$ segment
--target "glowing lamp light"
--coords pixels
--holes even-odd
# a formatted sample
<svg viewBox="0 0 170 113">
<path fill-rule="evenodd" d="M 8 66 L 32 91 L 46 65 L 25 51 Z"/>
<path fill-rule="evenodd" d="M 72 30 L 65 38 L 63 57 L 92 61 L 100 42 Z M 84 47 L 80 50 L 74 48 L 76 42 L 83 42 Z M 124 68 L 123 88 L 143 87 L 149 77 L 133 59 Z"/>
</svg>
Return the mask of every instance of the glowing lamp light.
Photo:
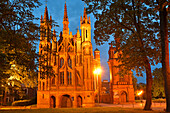
<svg viewBox="0 0 170 113">
<path fill-rule="evenodd" d="M 143 90 L 142 90 L 138 92 L 137 95 L 139 96 L 143 94 Z"/>
<path fill-rule="evenodd" d="M 93 73 L 97 76 L 97 83 L 98 95 L 98 103 L 99 105 L 100 97 L 99 99 L 100 92 L 100 88 L 98 87 L 100 87 L 98 82 L 99 82 L 98 78 L 99 80 L 98 76 L 99 77 L 101 73 L 101 68 L 96 68 Z"/>
<path fill-rule="evenodd" d="M 93 73 L 96 74 L 100 74 L 101 73 L 101 69 L 100 68 L 96 68 L 98 69 L 95 69 Z"/>
</svg>

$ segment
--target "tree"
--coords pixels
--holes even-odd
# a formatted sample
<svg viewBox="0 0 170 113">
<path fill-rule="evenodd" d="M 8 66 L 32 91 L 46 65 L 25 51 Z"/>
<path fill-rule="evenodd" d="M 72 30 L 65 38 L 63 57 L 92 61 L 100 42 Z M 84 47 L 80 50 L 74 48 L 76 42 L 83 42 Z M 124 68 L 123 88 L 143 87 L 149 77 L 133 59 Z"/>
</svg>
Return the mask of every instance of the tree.
<svg viewBox="0 0 170 113">
<path fill-rule="evenodd" d="M 164 78 L 162 72 L 162 68 L 156 68 L 152 73 L 153 78 L 153 82 L 152 89 L 153 97 L 165 97 L 164 86 Z"/>
<path fill-rule="evenodd" d="M 36 72 L 36 66 L 37 68 L 35 61 L 37 57 L 37 55 L 35 51 L 36 48 L 35 41 L 39 39 L 39 28 L 37 24 L 33 23 L 33 20 L 36 19 L 32 13 L 32 11 L 40 5 L 41 5 L 39 1 L 35 0 L 1 0 L 0 3 L 0 60 L 2 61 L 0 64 L 0 81 L 1 81 L 0 85 L 5 84 L 7 79 L 13 74 L 14 68 L 12 71 L 11 66 L 12 66 L 14 62 L 17 67 L 17 71 L 20 72 L 30 72 L 30 73 L 26 75 L 32 76 L 30 74 Z M 22 73 L 17 74 L 22 77 L 26 74 Z M 20 67 L 25 67 L 23 68 L 18 68 Z M 36 75 L 37 74 L 32 74 L 32 75 Z"/>
<path fill-rule="evenodd" d="M 135 92 L 137 89 L 137 78 L 133 75 L 132 74 L 132 79 L 134 90 Z"/>
<path fill-rule="evenodd" d="M 147 92 L 146 103 L 144 109 L 145 110 L 151 110 L 152 98 L 151 90 L 152 84 L 151 65 L 154 65 L 160 62 L 160 44 L 159 37 L 156 36 L 159 34 L 159 21 L 158 23 L 159 18 L 158 14 L 151 5 L 152 1 L 130 0 L 132 1 L 126 0 L 82 0 L 86 2 L 88 6 L 87 11 L 93 13 L 96 19 L 95 25 L 94 38 L 97 44 L 103 44 L 104 41 L 108 41 L 109 39 L 113 37 L 115 38 L 113 45 L 115 45 L 117 49 L 117 51 L 122 51 L 122 55 L 119 56 L 118 60 L 122 62 L 123 63 L 119 66 L 123 66 L 123 69 L 128 70 L 135 70 L 137 74 L 141 75 L 143 70 L 146 72 L 146 81 L 147 79 L 146 88 L 146 94 Z"/>
<path fill-rule="evenodd" d="M 162 57 L 162 71 L 164 78 L 165 83 L 165 87 L 166 103 L 166 111 L 169 112 L 170 112 L 170 75 L 169 58 L 169 49 L 168 32 L 168 11 L 170 4 L 170 0 L 168 3 L 168 0 L 156 0 L 158 5 L 158 8 L 160 16 L 160 27 L 161 41 Z"/>
</svg>

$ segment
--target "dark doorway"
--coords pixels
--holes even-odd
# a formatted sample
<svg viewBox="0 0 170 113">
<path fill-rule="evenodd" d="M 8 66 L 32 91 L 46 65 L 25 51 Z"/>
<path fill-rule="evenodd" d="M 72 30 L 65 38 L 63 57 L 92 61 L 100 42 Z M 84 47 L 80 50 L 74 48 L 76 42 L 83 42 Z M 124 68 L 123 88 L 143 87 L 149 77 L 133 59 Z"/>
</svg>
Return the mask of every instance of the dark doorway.
<svg viewBox="0 0 170 113">
<path fill-rule="evenodd" d="M 122 103 L 126 103 L 127 101 L 127 95 L 125 91 L 124 90 L 121 94 L 120 102 Z"/>
<path fill-rule="evenodd" d="M 82 107 L 82 98 L 83 97 L 79 96 L 77 98 L 77 107 Z"/>
<path fill-rule="evenodd" d="M 50 101 L 50 108 L 55 108 L 56 106 L 56 98 L 53 96 L 51 96 Z"/>
<path fill-rule="evenodd" d="M 61 108 L 71 108 L 72 106 L 72 101 L 69 95 L 63 95 L 61 98 Z"/>
</svg>

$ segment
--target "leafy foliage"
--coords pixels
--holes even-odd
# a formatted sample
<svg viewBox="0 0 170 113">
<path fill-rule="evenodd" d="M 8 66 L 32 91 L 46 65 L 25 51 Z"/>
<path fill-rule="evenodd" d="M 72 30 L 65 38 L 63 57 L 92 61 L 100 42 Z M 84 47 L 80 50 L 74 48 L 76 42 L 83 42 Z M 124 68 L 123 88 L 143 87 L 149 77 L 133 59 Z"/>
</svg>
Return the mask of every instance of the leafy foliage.
<svg viewBox="0 0 170 113">
<path fill-rule="evenodd" d="M 15 75 L 24 78 L 26 81 L 26 77 L 22 77 L 25 76 L 35 76 L 36 68 L 35 60 L 37 55 L 36 56 L 35 49 L 35 41 L 38 40 L 39 34 L 39 28 L 37 24 L 33 23 L 33 20 L 36 19 L 32 13 L 32 11 L 40 5 L 41 5 L 39 1 L 37 0 L 1 0 L 0 3 L 0 59 L 2 62 L 0 65 L 0 74 L 1 84 L 4 84 L 8 78 L 12 75 Z M 17 66 L 15 68 L 17 69 L 12 69 L 12 65 L 13 65 Z"/>
<path fill-rule="evenodd" d="M 14 101 L 12 104 L 12 106 L 26 106 L 36 104 L 36 102 L 37 98 L 33 98 L 28 100 L 24 100 Z"/>
<path fill-rule="evenodd" d="M 133 75 L 132 74 L 132 79 L 134 90 L 135 92 L 137 89 L 137 78 Z"/>
<path fill-rule="evenodd" d="M 124 62 L 122 63 L 127 66 L 124 68 L 138 70 L 137 73 L 142 73 L 145 69 L 146 64 L 144 58 L 145 55 L 149 58 L 149 62 L 153 65 L 156 63 L 160 62 L 160 41 L 157 36 L 158 36 L 159 32 L 159 24 L 158 20 L 159 20 L 158 14 L 151 6 L 149 2 L 149 1 L 145 3 L 138 0 L 131 0 L 133 1 L 125 0 L 104 0 L 106 1 L 100 0 L 84 0 L 87 4 L 89 7 L 87 8 L 88 12 L 92 12 L 96 18 L 94 35 L 95 34 L 94 38 L 97 44 L 102 44 L 106 41 L 109 41 L 109 39 L 115 43 L 111 43 L 117 47 L 117 51 L 121 50 L 123 55 L 118 59 Z M 115 39 L 112 38 L 114 37 Z M 143 59 L 141 60 L 138 59 Z"/>
<path fill-rule="evenodd" d="M 162 69 L 161 68 L 157 68 L 153 71 L 152 76 L 153 74 L 153 82 L 152 89 L 153 97 L 165 97 L 164 84 L 164 78 L 162 73 Z"/>
<path fill-rule="evenodd" d="M 150 1 L 140 0 L 86 0 L 82 0 L 87 3 L 88 7 L 88 12 L 92 12 L 96 18 L 94 35 L 95 34 L 94 38 L 97 44 L 103 44 L 103 42 L 111 40 L 112 41 L 112 45 L 116 46 L 117 51 L 123 53 L 119 55 L 118 60 L 122 62 L 122 64 L 118 66 L 122 67 L 122 65 L 124 70 L 130 70 L 132 69 L 136 71 L 137 75 L 141 75 L 143 71 L 146 71 L 147 80 L 146 89 L 147 93 L 147 97 L 145 106 L 144 110 L 150 110 L 151 108 L 151 90 L 152 82 L 151 69 L 151 65 L 154 65 L 160 62 L 161 51 L 160 48 L 159 25 L 159 16 L 158 11 L 155 10 L 155 1 L 149 0 Z"/>
</svg>

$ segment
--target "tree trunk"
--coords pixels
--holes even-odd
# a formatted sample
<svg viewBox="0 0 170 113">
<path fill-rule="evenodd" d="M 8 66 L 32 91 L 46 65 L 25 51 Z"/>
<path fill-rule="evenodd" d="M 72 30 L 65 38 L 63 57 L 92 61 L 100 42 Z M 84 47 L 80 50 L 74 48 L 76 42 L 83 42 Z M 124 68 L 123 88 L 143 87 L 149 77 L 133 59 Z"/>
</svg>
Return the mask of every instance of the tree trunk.
<svg viewBox="0 0 170 113">
<path fill-rule="evenodd" d="M 146 73 L 146 101 L 145 105 L 144 110 L 151 110 L 152 100 L 152 94 L 151 90 L 152 86 L 152 80 L 151 67 L 148 59 L 146 56 L 145 60 L 146 66 L 145 65 Z"/>
<path fill-rule="evenodd" d="M 166 103 L 166 111 L 169 112 L 170 112 L 170 75 L 169 71 L 170 73 L 169 68 L 169 48 L 168 33 L 167 18 L 167 12 L 165 6 L 162 8 L 162 4 L 160 4 L 161 9 L 160 10 L 160 30 L 161 38 L 162 54 L 162 70 L 164 78 L 165 86 L 164 85 L 165 89 Z"/>
</svg>

